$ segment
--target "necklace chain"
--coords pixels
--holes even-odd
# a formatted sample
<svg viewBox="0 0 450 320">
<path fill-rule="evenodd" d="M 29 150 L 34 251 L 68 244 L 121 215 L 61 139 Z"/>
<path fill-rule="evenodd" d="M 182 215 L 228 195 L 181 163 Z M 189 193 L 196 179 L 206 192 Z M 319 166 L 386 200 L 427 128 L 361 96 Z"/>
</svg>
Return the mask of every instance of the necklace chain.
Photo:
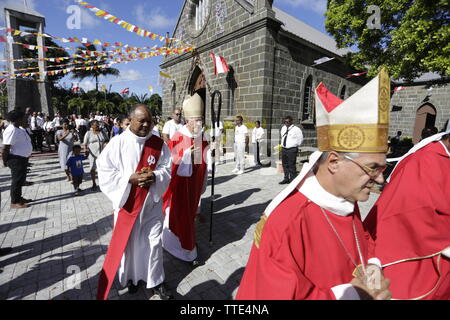
<svg viewBox="0 0 450 320">
<path fill-rule="evenodd" d="M 320 207 L 320 208 L 327 220 L 339 241 L 341 246 L 347 255 L 348 256 L 358 272 L 360 272 L 358 266 L 347 248 L 344 243 L 342 239 L 332 223 L 329 217 L 322 207 Z M 357 248 L 359 256 L 363 270 L 364 275 L 365 273 L 365 266 L 360 245 L 357 234 L 354 220 L 354 216 L 352 222 L 353 227 L 353 231 Z"/>
</svg>

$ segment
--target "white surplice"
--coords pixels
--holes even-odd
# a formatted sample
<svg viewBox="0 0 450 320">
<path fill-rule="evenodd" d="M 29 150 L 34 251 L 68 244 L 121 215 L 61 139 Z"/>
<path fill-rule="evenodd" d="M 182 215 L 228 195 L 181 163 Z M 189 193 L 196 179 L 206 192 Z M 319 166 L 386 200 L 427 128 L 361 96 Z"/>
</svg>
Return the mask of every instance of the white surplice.
<svg viewBox="0 0 450 320">
<path fill-rule="evenodd" d="M 139 280 L 145 281 L 148 288 L 155 287 L 164 281 L 163 257 L 161 237 L 163 220 L 162 205 L 162 197 L 169 185 L 171 177 L 171 168 L 172 164 L 170 151 L 164 142 L 161 154 L 154 171 L 156 182 L 152 184 L 142 209 L 135 223 L 122 259 L 119 271 L 119 280 L 122 286 L 126 286 L 128 280 L 132 280 L 135 286 Z M 111 140 L 97 159 L 97 164 L 100 190 L 112 201 L 114 210 L 114 226 L 117 219 L 119 210 L 124 206 L 128 198 L 131 188 L 129 181 L 130 176 L 134 173 L 138 165 L 146 141 L 151 137 L 151 133 L 146 137 L 141 137 L 134 135 L 129 128 L 122 134 L 115 137 Z"/>
</svg>

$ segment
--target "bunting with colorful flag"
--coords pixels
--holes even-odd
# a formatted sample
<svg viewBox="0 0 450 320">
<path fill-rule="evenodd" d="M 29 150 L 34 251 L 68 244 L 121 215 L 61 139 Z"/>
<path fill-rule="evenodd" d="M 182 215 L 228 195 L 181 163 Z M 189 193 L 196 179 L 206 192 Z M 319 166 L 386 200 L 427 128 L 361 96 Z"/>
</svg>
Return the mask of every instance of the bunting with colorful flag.
<svg viewBox="0 0 450 320">
<path fill-rule="evenodd" d="M 109 21 L 110 22 L 120 26 L 130 32 L 135 33 L 140 36 L 149 38 L 153 40 L 159 40 L 162 42 L 170 42 L 172 41 L 184 44 L 181 40 L 174 38 L 167 38 L 151 32 L 137 26 L 133 24 L 127 22 L 115 16 L 104 10 L 102 10 L 82 0 L 74 0 L 77 4 L 83 7 L 88 9 L 92 12 L 98 17 Z"/>
</svg>

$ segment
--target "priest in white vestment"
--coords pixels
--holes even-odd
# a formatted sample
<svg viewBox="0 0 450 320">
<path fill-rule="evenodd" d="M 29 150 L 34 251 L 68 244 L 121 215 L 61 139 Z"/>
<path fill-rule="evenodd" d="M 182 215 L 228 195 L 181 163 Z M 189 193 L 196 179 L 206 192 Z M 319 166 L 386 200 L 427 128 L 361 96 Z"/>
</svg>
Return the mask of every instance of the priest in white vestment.
<svg viewBox="0 0 450 320">
<path fill-rule="evenodd" d="M 149 191 L 146 197 L 141 211 L 135 221 L 123 255 L 118 273 L 119 279 L 122 286 L 128 286 L 130 293 L 136 293 L 140 281 L 146 282 L 146 288 L 150 288 L 163 299 L 172 298 L 163 285 L 165 277 L 163 266 L 163 255 L 161 237 L 163 223 L 162 208 L 162 197 L 170 183 L 172 162 L 170 152 L 166 144 L 162 143 L 160 155 L 155 168 L 152 172 L 152 182 L 137 179 L 136 169 L 143 153 L 144 144 L 151 138 L 153 125 L 151 113 L 147 107 L 141 105 L 134 107 L 130 113 L 131 123 L 124 133 L 113 138 L 103 151 L 97 160 L 100 187 L 102 191 L 112 202 L 114 210 L 114 226 L 117 227 L 117 220 L 119 211 L 126 204 L 133 183 L 141 187 L 148 182 Z"/>
</svg>

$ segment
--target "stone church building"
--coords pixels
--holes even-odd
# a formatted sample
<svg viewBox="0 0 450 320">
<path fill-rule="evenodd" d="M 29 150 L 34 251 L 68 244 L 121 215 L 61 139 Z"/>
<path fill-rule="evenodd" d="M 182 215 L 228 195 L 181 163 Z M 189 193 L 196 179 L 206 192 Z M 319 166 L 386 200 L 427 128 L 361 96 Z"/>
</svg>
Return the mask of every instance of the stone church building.
<svg viewBox="0 0 450 320">
<path fill-rule="evenodd" d="M 314 89 L 321 81 L 337 96 L 344 99 L 356 92 L 360 87 L 369 81 L 365 76 L 346 78 L 349 74 L 360 72 L 346 65 L 343 55 L 349 51 L 345 49 L 338 49 L 333 38 L 311 27 L 273 5 L 272 0 L 185 0 L 172 36 L 196 47 L 196 51 L 176 56 L 166 57 L 160 67 L 162 72 L 170 74 L 171 80 L 163 87 L 163 117 L 169 116 L 175 107 L 181 107 L 185 96 L 200 88 L 206 88 L 206 118 L 210 112 L 210 94 L 216 90 L 220 91 L 223 97 L 221 119 L 230 119 L 239 114 L 252 121 L 260 120 L 272 145 L 279 144 L 279 131 L 284 117 L 290 115 L 302 129 L 305 137 L 304 146 L 316 146 L 314 119 Z M 432 97 L 427 104 L 418 102 L 427 91 L 428 80 L 424 79 L 403 90 L 394 93 L 392 104 L 396 106 L 391 114 L 391 137 L 398 130 L 402 130 L 404 135 L 412 136 L 414 131 L 421 130 L 420 126 L 434 122 L 440 129 L 449 116 L 450 93 L 448 85 L 445 81 L 431 91 Z M 210 53 L 224 57 L 230 68 L 230 72 L 214 75 L 214 65 Z M 315 65 L 314 61 L 324 57 L 334 58 L 322 64 Z M 272 148 L 268 144 L 267 149 L 269 155 Z M 173 42 L 171 46 L 178 46 L 178 42 Z"/>
</svg>

